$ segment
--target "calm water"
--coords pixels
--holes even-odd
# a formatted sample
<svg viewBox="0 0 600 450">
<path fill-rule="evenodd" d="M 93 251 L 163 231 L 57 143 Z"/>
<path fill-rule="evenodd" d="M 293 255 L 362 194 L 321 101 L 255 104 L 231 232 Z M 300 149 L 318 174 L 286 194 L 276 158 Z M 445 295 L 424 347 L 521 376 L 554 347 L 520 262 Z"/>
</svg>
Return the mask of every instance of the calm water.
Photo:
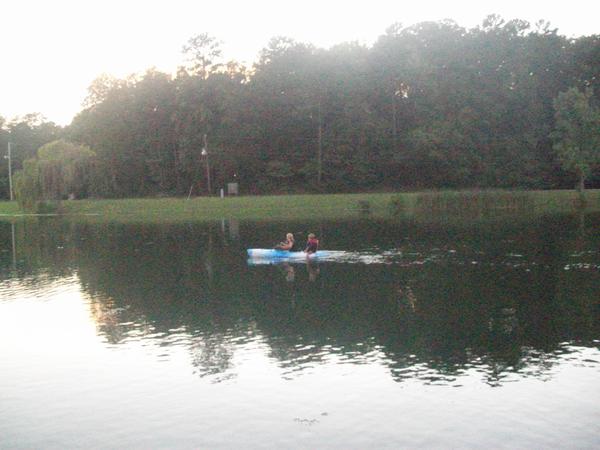
<svg viewBox="0 0 600 450">
<path fill-rule="evenodd" d="M 79 225 L 54 219 L 0 224 L 0 448 L 441 448 L 599 448 L 600 442 L 600 215 L 589 215 L 492 224 L 423 224 L 361 220 L 341 223 L 250 223 L 224 222 L 170 226 Z M 244 254 L 247 247 L 270 247 L 289 230 L 304 238 L 309 230 L 319 234 L 326 248 L 344 252 L 335 260 L 316 264 L 250 265 Z"/>
</svg>

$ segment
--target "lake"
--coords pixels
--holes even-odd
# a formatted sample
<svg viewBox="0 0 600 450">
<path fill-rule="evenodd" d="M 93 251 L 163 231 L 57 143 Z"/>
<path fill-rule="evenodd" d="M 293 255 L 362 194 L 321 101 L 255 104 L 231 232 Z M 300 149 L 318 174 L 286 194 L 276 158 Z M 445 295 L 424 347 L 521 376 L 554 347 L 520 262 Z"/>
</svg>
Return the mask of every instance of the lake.
<svg viewBox="0 0 600 450">
<path fill-rule="evenodd" d="M 365 218 L 342 222 L 219 222 L 170 225 L 85 224 L 51 217 L 0 224 L 0 448 L 299 448 L 599 448 L 600 435 L 600 214 L 485 220 L 387 221 Z M 323 248 L 344 252 L 333 261 L 305 263 L 256 264 L 246 259 L 246 247 L 271 247 L 290 231 L 303 241 L 309 231 L 319 235 Z"/>
</svg>

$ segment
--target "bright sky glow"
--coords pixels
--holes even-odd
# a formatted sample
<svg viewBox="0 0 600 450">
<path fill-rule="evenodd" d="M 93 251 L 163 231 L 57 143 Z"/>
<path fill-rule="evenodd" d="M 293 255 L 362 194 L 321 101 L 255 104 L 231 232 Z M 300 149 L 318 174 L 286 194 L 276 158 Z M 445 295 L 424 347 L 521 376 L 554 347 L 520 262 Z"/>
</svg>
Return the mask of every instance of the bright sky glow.
<svg viewBox="0 0 600 450">
<path fill-rule="evenodd" d="M 247 1 L 237 0 L 171 0 L 167 2 L 155 0 L 89 0 L 76 2 L 68 0 L 20 0 L 3 3 L 0 36 L 2 46 L 0 72 L 0 115 L 8 119 L 37 111 L 56 123 L 66 126 L 80 109 L 89 85 L 99 74 L 106 73 L 121 77 L 153 67 L 172 73 L 182 61 L 181 47 L 193 35 L 206 31 L 223 42 L 224 57 L 251 64 L 272 36 L 287 36 L 325 48 L 341 42 L 356 41 L 370 45 L 393 23 L 398 22 L 407 25 L 429 20 L 454 19 L 459 25 L 470 27 L 480 24 L 485 16 L 494 12 L 507 19 L 520 18 L 533 23 L 540 19 L 547 20 L 563 34 L 569 36 L 600 34 L 600 3 L 595 0 L 573 0 L 569 2 L 525 1 L 521 0 L 485 1 L 372 0 L 359 2 L 346 0 L 306 0 L 300 1 L 264 0 Z"/>
</svg>

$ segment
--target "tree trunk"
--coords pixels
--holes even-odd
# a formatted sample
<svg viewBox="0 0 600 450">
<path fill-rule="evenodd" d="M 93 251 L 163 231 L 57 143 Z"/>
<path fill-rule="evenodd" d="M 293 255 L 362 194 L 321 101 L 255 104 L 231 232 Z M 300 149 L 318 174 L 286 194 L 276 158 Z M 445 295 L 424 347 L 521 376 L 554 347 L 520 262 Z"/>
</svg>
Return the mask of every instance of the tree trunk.
<svg viewBox="0 0 600 450">
<path fill-rule="evenodd" d="M 577 191 L 581 193 L 583 193 L 585 189 L 585 176 L 582 170 L 578 172 L 579 178 L 579 179 L 577 187 Z"/>
</svg>

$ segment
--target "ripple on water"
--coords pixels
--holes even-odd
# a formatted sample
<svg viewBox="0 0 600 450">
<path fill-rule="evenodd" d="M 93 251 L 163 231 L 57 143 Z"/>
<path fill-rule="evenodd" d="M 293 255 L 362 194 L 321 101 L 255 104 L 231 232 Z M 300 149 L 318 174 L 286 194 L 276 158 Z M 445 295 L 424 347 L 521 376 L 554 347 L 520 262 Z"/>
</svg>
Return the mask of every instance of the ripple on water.
<svg viewBox="0 0 600 450">
<path fill-rule="evenodd" d="M 74 275 L 66 277 L 58 275 L 52 275 L 40 274 L 40 275 L 21 278 L 10 278 L 0 282 L 0 302 L 28 299 L 33 299 L 37 301 L 47 301 L 51 299 L 80 292 L 80 284 L 78 278 Z"/>
</svg>

